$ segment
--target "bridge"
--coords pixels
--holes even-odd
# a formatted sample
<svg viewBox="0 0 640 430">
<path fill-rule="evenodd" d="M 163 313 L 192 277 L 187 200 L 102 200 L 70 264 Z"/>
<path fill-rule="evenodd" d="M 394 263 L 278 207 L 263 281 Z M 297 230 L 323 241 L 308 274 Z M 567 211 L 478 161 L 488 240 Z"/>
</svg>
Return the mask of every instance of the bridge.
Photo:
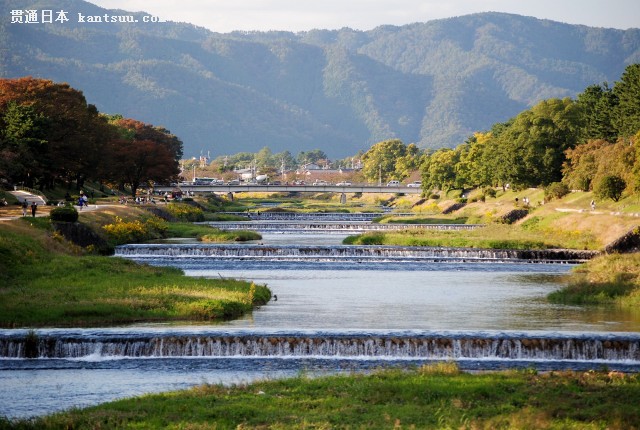
<svg viewBox="0 0 640 430">
<path fill-rule="evenodd" d="M 243 184 L 239 185 L 190 185 L 168 186 L 154 186 L 154 191 L 162 193 L 169 192 L 179 189 L 184 193 L 188 192 L 196 194 L 211 193 L 229 193 L 252 192 L 296 192 L 317 193 L 322 192 L 345 193 L 386 193 L 421 194 L 423 190 L 419 187 L 397 186 L 392 187 L 384 186 L 355 185 L 353 186 L 331 185 L 271 185 L 249 184 Z"/>
</svg>

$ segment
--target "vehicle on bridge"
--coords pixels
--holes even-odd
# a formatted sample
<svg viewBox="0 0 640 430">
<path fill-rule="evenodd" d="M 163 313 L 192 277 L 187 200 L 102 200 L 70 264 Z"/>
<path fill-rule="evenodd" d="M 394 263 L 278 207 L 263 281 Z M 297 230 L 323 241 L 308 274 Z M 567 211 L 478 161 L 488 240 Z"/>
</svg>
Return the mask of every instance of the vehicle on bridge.
<svg viewBox="0 0 640 430">
<path fill-rule="evenodd" d="M 414 181 L 414 182 L 407 184 L 407 187 L 415 188 L 419 188 L 423 186 L 422 185 L 421 181 Z"/>
<path fill-rule="evenodd" d="M 352 186 L 352 183 L 348 181 L 341 181 L 343 182 L 339 182 L 335 185 L 340 186 Z"/>
<path fill-rule="evenodd" d="M 388 182 L 386 186 L 389 187 L 399 187 L 401 185 L 399 181 L 396 180 L 392 180 Z"/>
</svg>

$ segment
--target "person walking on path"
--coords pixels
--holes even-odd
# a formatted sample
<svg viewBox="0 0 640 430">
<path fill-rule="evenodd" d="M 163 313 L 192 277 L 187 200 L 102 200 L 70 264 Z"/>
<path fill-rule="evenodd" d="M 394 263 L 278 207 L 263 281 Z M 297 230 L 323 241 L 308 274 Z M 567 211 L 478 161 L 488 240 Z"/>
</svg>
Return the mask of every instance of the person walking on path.
<svg viewBox="0 0 640 430">
<path fill-rule="evenodd" d="M 23 218 L 27 216 L 27 212 L 28 204 L 26 199 L 24 199 L 22 205 Z"/>
<path fill-rule="evenodd" d="M 31 209 L 32 217 L 34 217 L 36 216 L 37 206 L 36 202 L 34 200 L 31 205 Z"/>
</svg>

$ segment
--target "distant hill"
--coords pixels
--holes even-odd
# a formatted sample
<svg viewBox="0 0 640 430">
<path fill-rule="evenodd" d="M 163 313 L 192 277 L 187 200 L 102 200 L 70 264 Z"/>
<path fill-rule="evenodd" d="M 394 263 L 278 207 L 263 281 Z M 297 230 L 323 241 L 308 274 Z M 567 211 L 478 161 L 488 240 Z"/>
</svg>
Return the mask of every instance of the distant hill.
<svg viewBox="0 0 640 430">
<path fill-rule="evenodd" d="M 125 15 L 131 12 L 105 10 L 80 0 L 4 0 L 0 6 L 0 76 L 13 78 L 29 75 L 71 84 L 84 92 L 89 102 L 105 113 L 116 113 L 165 127 L 185 141 L 185 155 L 197 155 L 202 151 L 216 155 L 258 150 L 267 145 L 276 153 L 286 149 L 294 153 L 319 148 L 335 158 L 348 156 L 380 140 L 395 138 L 424 147 L 435 148 L 460 144 L 474 131 L 488 129 L 491 125 L 508 119 L 544 98 L 574 96 L 588 85 L 618 80 L 626 65 L 640 61 L 640 29 L 620 30 L 578 26 L 501 13 L 483 13 L 398 27 L 386 25 L 370 31 L 340 30 L 315 30 L 307 32 L 240 32 L 221 34 L 187 24 L 171 23 L 80 23 L 77 15 Z M 68 23 L 11 24 L 11 11 L 27 9 L 67 11 Z"/>
</svg>

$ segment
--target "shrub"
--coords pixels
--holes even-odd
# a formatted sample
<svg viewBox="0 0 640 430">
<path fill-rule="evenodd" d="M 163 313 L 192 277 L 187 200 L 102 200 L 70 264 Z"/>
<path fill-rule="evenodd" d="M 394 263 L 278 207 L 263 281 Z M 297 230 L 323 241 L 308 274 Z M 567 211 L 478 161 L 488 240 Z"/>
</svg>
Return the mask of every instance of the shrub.
<svg viewBox="0 0 640 430">
<path fill-rule="evenodd" d="M 626 187 L 626 182 L 620 177 L 616 175 L 609 175 L 602 178 L 598 184 L 595 190 L 595 194 L 600 198 L 605 199 L 610 198 L 615 202 L 619 201 Z"/>
<path fill-rule="evenodd" d="M 568 194 L 569 194 L 570 190 L 569 190 L 568 186 L 563 183 L 559 182 L 554 182 L 547 186 L 544 190 L 545 199 L 548 200 L 559 199 L 563 197 Z"/>
<path fill-rule="evenodd" d="M 105 225 L 102 227 L 110 240 L 116 244 L 135 243 L 140 242 L 159 237 L 168 230 L 168 226 L 166 222 L 160 218 L 155 216 L 146 217 L 143 222 L 139 220 L 127 221 L 117 216 L 114 223 Z"/>
<path fill-rule="evenodd" d="M 440 198 L 441 197 L 437 194 L 431 194 L 429 197 L 429 199 L 433 199 L 435 200 Z"/>
<path fill-rule="evenodd" d="M 142 222 L 138 220 L 132 221 L 124 221 L 121 217 L 116 217 L 115 222 L 112 224 L 105 225 L 102 227 L 110 238 L 117 244 L 141 242 L 147 239 L 149 234 L 148 230 Z"/>
<path fill-rule="evenodd" d="M 165 207 L 169 213 L 176 218 L 183 221 L 193 222 L 204 221 L 204 215 L 202 209 L 193 206 L 188 204 L 171 203 Z"/>
<path fill-rule="evenodd" d="M 62 222 L 76 222 L 79 216 L 77 211 L 74 207 L 70 206 L 65 206 L 63 207 L 57 207 L 51 210 L 50 217 L 51 221 Z"/>
<path fill-rule="evenodd" d="M 492 187 L 487 187 L 483 188 L 483 196 L 493 198 L 495 198 L 497 194 L 496 190 Z"/>
</svg>

